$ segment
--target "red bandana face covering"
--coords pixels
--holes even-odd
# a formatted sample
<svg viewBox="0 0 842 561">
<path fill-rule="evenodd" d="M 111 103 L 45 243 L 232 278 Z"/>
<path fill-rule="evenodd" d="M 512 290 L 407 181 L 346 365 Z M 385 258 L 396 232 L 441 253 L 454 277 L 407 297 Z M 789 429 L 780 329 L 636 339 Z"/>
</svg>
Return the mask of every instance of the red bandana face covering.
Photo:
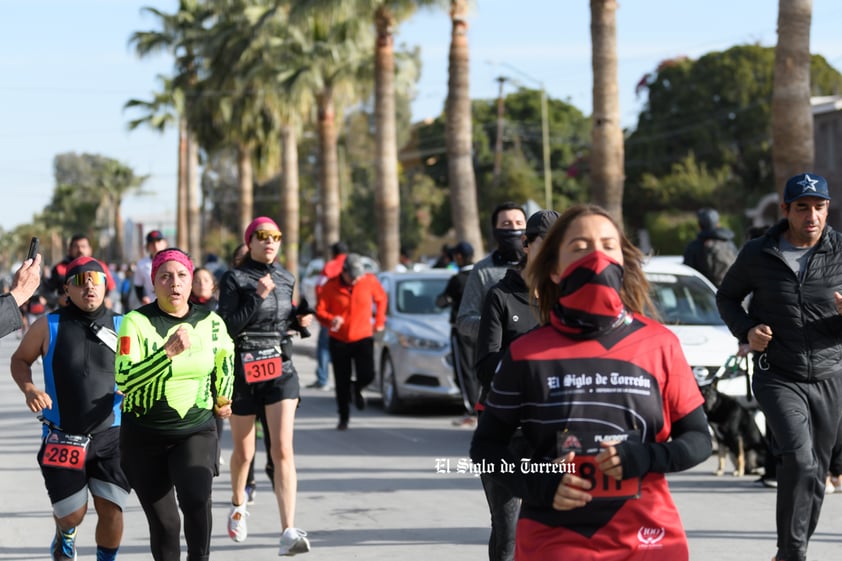
<svg viewBox="0 0 842 561">
<path fill-rule="evenodd" d="M 560 281 L 561 295 L 551 317 L 551 323 L 558 330 L 568 335 L 579 338 L 593 338 L 605 333 L 631 320 L 631 315 L 626 309 L 619 295 L 623 285 L 623 267 L 616 261 L 600 251 L 594 251 L 570 265 L 564 272 Z"/>
</svg>

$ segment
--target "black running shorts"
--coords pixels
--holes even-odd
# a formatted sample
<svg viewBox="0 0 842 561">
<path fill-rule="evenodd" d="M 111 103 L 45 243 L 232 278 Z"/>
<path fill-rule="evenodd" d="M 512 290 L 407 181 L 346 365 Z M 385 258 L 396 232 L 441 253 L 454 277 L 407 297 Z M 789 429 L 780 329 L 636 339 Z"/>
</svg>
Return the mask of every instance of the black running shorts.
<svg viewBox="0 0 842 561">
<path fill-rule="evenodd" d="M 122 509 L 125 505 L 130 489 L 128 481 L 120 465 L 119 440 L 121 427 L 111 427 L 93 436 L 88 446 L 83 470 L 75 470 L 41 465 L 45 447 L 43 441 L 37 457 L 49 496 L 56 516 L 60 518 L 68 515 L 87 504 L 88 498 L 87 492 L 110 501 Z"/>
</svg>

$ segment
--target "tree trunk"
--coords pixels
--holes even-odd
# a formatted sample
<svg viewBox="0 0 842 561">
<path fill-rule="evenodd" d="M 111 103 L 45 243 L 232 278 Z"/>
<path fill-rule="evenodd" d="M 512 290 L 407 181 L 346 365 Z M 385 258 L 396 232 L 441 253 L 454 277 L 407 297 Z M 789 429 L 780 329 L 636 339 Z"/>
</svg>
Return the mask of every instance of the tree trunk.
<svg viewBox="0 0 842 561">
<path fill-rule="evenodd" d="M 318 248 L 320 253 L 326 260 L 330 258 L 328 248 L 340 238 L 340 203 L 337 135 L 335 125 L 335 116 L 333 100 L 333 93 L 330 88 L 326 88 L 318 95 L 318 130 L 320 146 L 321 163 L 320 170 L 320 200 L 322 216 L 322 237 Z"/>
<path fill-rule="evenodd" d="M 187 209 L 187 250 L 197 265 L 203 263 L 203 256 L 201 244 L 201 231 L 199 197 L 199 147 L 195 135 L 188 130 L 187 155 L 187 185 L 186 189 Z"/>
<path fill-rule="evenodd" d="M 237 164 L 239 188 L 239 200 L 238 211 L 239 233 L 244 233 L 246 228 L 253 218 L 253 173 L 251 157 L 251 149 L 243 143 L 239 143 L 237 149 Z"/>
<path fill-rule="evenodd" d="M 114 245 L 113 243 L 114 251 L 113 259 L 116 263 L 121 264 L 127 262 L 124 258 L 124 242 L 125 236 L 121 208 L 122 200 L 118 200 L 114 201 Z"/>
<path fill-rule="evenodd" d="M 503 141 L 505 110 L 504 85 L 506 81 L 505 77 L 501 76 L 497 78 L 499 85 L 497 104 L 497 113 L 496 134 L 494 156 L 493 179 L 493 184 L 495 188 L 499 186 L 502 169 Z"/>
<path fill-rule="evenodd" d="M 458 240 L 470 242 L 479 256 L 484 253 L 482 236 L 480 231 L 476 184 L 472 159 L 472 131 L 471 104 L 469 88 L 469 51 L 467 39 L 467 0 L 451 0 L 451 11 L 452 27 L 449 60 L 448 95 L 446 105 L 446 145 L 448 161 L 448 178 L 450 190 L 452 219 Z"/>
<path fill-rule="evenodd" d="M 617 2 L 613 0 L 591 0 L 591 19 L 593 88 L 592 142 L 591 166 L 592 201 L 604 207 L 621 225 L 623 220 L 622 207 L 624 184 L 624 152 L 623 135 L 621 126 L 618 87 L 618 72 L 616 42 L 616 18 Z"/>
<path fill-rule="evenodd" d="M 375 48 L 375 105 L 374 109 L 376 134 L 376 187 L 375 192 L 377 228 L 378 256 L 381 268 L 385 270 L 392 270 L 397 266 L 400 249 L 400 197 L 398 181 L 394 73 L 393 18 L 388 8 L 382 5 L 374 16 L 377 33 Z"/>
<path fill-rule="evenodd" d="M 189 178 L 188 175 L 188 151 L 189 135 L 187 127 L 187 120 L 181 116 L 178 123 L 179 135 L 178 161 L 177 198 L 176 221 L 176 247 L 187 250 L 188 232 L 188 194 L 187 196 Z"/>
<path fill-rule="evenodd" d="M 810 36 L 812 0 L 779 0 L 778 39 L 775 51 L 775 59 L 772 104 L 772 140 L 773 168 L 775 185 L 782 187 L 788 178 L 799 173 L 813 170 L 815 153 L 814 146 L 813 118 L 810 97 Z"/>
<path fill-rule="evenodd" d="M 282 163 L 281 182 L 281 222 L 280 226 L 283 232 L 283 248 L 285 260 L 285 267 L 298 279 L 298 272 L 300 236 L 299 228 L 300 212 L 300 192 L 298 170 L 298 159 L 297 140 L 294 127 L 289 124 L 281 128 Z M 296 284 L 294 297 L 297 301 L 298 284 Z M 310 305 L 316 305 L 312 301 Z"/>
</svg>

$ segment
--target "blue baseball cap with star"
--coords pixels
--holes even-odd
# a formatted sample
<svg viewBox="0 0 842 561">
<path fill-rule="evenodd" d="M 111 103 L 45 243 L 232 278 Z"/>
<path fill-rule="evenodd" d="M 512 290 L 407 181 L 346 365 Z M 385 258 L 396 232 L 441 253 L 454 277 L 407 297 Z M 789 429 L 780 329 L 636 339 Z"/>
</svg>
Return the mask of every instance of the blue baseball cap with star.
<svg viewBox="0 0 842 561">
<path fill-rule="evenodd" d="M 786 182 L 784 193 L 784 203 L 790 203 L 802 197 L 810 196 L 830 200 L 827 181 L 824 177 L 811 173 L 803 173 L 792 177 Z"/>
</svg>

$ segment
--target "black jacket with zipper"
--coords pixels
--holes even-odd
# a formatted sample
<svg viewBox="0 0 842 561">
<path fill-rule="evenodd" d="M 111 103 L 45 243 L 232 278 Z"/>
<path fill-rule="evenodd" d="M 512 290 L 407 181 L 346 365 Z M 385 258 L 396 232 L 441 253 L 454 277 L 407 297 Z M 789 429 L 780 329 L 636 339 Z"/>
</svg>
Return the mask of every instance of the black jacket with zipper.
<svg viewBox="0 0 842 561">
<path fill-rule="evenodd" d="M 764 353 L 754 353 L 761 369 L 797 381 L 823 380 L 842 373 L 842 318 L 835 305 L 834 292 L 842 292 L 842 234 L 826 226 L 818 242 L 808 254 L 808 264 L 800 279 L 785 261 L 779 247 L 779 239 L 788 227 L 787 220 L 782 220 L 761 237 L 747 242 L 726 275 L 717 293 L 717 304 L 721 317 L 741 343 L 746 343 L 748 330 L 759 324 L 767 324 L 772 329 L 772 338 Z M 741 304 L 747 295 L 752 295 L 747 312 Z"/>
<path fill-rule="evenodd" d="M 494 373 L 501 358 L 514 339 L 538 326 L 538 309 L 530 304 L 528 288 L 519 270 L 509 269 L 503 278 L 490 289 L 484 300 L 476 349 L 476 365 L 477 375 L 482 386 L 480 398 L 480 402 L 484 402 L 489 391 Z"/>
</svg>

